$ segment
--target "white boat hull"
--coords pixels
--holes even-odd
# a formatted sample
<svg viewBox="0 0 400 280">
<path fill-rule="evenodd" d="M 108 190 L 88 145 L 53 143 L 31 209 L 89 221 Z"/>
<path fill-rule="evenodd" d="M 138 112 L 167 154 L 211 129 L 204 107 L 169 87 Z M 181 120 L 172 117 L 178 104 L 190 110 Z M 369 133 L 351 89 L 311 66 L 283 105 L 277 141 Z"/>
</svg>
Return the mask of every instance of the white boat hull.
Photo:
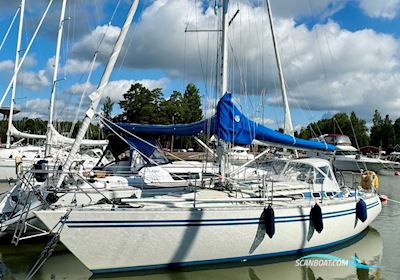
<svg viewBox="0 0 400 280">
<path fill-rule="evenodd" d="M 378 161 L 358 161 L 354 159 L 335 159 L 333 162 L 334 167 L 338 169 L 339 170 L 348 171 L 359 172 L 362 170 L 370 170 L 375 172 L 379 172 L 381 170 L 386 168 L 385 165 Z"/>
<path fill-rule="evenodd" d="M 162 268 L 169 267 L 240 261 L 286 255 L 315 250 L 340 243 L 357 235 L 371 223 L 381 211 L 381 204 L 377 195 L 365 199 L 368 210 L 368 218 L 364 223 L 356 219 L 355 211 L 356 201 L 352 198 L 340 203 L 322 205 L 324 229 L 320 234 L 310 228 L 309 216 L 313 201 L 306 205 L 281 208 L 275 206 L 276 232 L 272 239 L 267 236 L 260 218 L 263 211 L 263 207 L 185 208 L 120 209 L 110 210 L 99 209 L 95 210 L 76 210 L 72 211 L 61 233 L 61 242 L 94 273 L 99 273 Z M 65 212 L 64 210 L 35 212 L 39 219 L 49 228 L 55 226 Z"/>
<path fill-rule="evenodd" d="M 17 179 L 15 159 L 1 159 L 0 162 L 0 182 L 3 182 Z M 22 165 L 23 168 L 28 168 L 33 165 L 34 161 L 32 160 L 23 160 Z"/>
</svg>

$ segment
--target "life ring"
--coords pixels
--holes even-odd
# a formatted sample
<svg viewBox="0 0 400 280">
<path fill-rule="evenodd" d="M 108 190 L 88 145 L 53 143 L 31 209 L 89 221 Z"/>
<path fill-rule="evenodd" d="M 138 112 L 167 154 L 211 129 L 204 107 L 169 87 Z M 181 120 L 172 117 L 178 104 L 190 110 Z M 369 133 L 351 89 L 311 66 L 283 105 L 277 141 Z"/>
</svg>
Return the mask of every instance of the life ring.
<svg viewBox="0 0 400 280">
<path fill-rule="evenodd" d="M 366 190 L 368 190 L 372 189 L 372 187 L 376 189 L 376 191 L 379 187 L 379 179 L 377 175 L 374 171 L 364 171 L 361 175 L 361 187 Z"/>
</svg>

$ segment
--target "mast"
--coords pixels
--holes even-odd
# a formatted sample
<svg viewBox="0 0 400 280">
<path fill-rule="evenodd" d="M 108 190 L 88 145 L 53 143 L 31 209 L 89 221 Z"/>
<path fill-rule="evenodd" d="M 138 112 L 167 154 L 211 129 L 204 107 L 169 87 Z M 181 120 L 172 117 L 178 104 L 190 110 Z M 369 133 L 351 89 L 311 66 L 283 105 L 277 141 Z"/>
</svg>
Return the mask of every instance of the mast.
<svg viewBox="0 0 400 280">
<path fill-rule="evenodd" d="M 61 11 L 59 26 L 57 42 L 55 60 L 54 70 L 52 83 L 52 87 L 50 103 L 49 114 L 49 119 L 47 127 L 46 142 L 46 156 L 50 154 L 51 147 L 51 143 L 50 143 L 52 135 L 53 118 L 54 112 L 55 101 L 55 97 L 58 80 L 58 72 L 60 56 L 60 52 L 62 41 L 63 32 L 65 19 L 65 13 L 67 2 L 67 0 L 62 0 L 62 4 Z"/>
<path fill-rule="evenodd" d="M 89 108 L 86 113 L 86 115 L 78 132 L 77 136 L 65 163 L 63 167 L 63 172 L 59 179 L 56 187 L 59 188 L 62 184 L 65 178 L 67 172 L 70 168 L 72 164 L 73 160 L 79 149 L 82 141 L 95 114 L 103 93 L 104 89 L 108 83 L 112 72 L 126 37 L 128 31 L 138 6 L 139 0 L 133 0 L 124 24 L 116 42 L 113 50 L 106 67 L 104 71 L 99 84 L 95 92 L 90 95 L 91 103 Z"/>
<path fill-rule="evenodd" d="M 228 43 L 227 45 L 228 37 L 228 23 L 227 16 L 229 0 L 222 0 L 222 23 L 221 46 L 221 71 L 220 92 L 222 97 L 227 91 L 228 83 Z M 223 184 L 225 177 L 225 169 L 227 161 L 226 156 L 226 143 L 220 139 L 218 141 L 217 153 L 219 161 L 219 168 L 220 180 Z"/>
<path fill-rule="evenodd" d="M 273 21 L 272 17 L 272 13 L 269 0 L 266 0 L 266 3 L 269 19 L 273 43 L 278 70 L 279 74 L 279 78 L 281 87 L 281 91 L 283 100 L 284 108 L 284 133 L 288 134 L 293 136 L 294 134 L 290 111 L 288 101 L 285 83 L 283 72 L 281 64 L 280 56 L 276 40 Z"/>
<path fill-rule="evenodd" d="M 21 59 L 19 64 L 18 64 L 15 72 L 5 91 L 0 101 L 0 106 L 1 108 L 13 84 L 16 80 L 17 74 L 22 66 L 22 65 L 26 58 L 35 39 L 43 23 L 54 0 L 49 0 L 49 2 L 44 13 L 43 14 L 35 31 Z"/>
<path fill-rule="evenodd" d="M 14 75 L 15 77 L 13 81 L 12 88 L 12 93 L 10 103 L 10 107 L 8 124 L 7 137 L 6 147 L 8 150 L 11 146 L 11 131 L 10 129 L 12 125 L 15 97 L 17 81 L 17 75 L 19 68 L 19 53 L 21 50 L 21 43 L 23 28 L 24 19 L 25 5 L 25 0 L 21 0 L 20 9 L 20 17 L 18 33 L 16 51 L 15 63 L 14 68 Z"/>
<path fill-rule="evenodd" d="M 223 1 L 222 10 L 222 34 L 221 39 L 222 37 L 221 48 L 221 85 L 220 83 L 221 96 L 222 96 L 227 92 L 228 76 L 228 43 L 227 45 L 228 37 L 228 23 L 227 16 L 229 0 L 221 0 Z"/>
</svg>

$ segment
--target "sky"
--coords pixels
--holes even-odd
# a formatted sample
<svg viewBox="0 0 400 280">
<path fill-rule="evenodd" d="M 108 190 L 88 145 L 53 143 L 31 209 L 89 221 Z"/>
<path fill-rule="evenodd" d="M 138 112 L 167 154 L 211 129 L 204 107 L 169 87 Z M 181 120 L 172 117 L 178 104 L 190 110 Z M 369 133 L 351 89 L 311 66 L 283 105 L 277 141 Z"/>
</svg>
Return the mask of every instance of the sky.
<svg viewBox="0 0 400 280">
<path fill-rule="evenodd" d="M 292 117 L 295 129 L 337 112 L 349 112 L 354 111 L 370 125 L 373 112 L 376 108 L 384 115 L 389 114 L 393 120 L 400 117 L 400 66 L 400 0 L 270 0 Z M 108 96 L 118 103 L 131 84 L 139 82 L 150 88 L 162 88 L 166 99 L 175 90 L 183 92 L 189 82 L 195 83 L 201 91 L 204 116 L 211 115 L 219 95 L 217 58 L 219 54 L 219 13 L 215 14 L 215 0 L 145 0 L 140 2 L 138 10 L 104 96 Z M 131 0 L 69 0 L 67 6 L 67 18 L 65 22 L 56 100 L 56 120 L 81 119 L 89 103 L 88 96 L 96 87 L 130 5 Z M 228 34 L 228 87 L 245 113 L 254 119 L 276 129 L 283 126 L 282 99 L 266 6 L 264 0 L 230 0 L 228 18 L 239 12 L 230 24 Z M 15 106 L 23 111 L 15 116 L 48 118 L 48 109 L 53 75 L 57 33 L 59 24 L 61 0 L 55 0 L 23 65 L 16 89 Z M 13 72 L 19 18 L 18 17 L 0 53 L 0 97 L 9 83 Z M 49 1 L 43 0 L 26 0 L 26 6 L 21 55 L 23 54 Z M 19 0 L 0 1 L 0 40 L 2 40 L 19 5 Z M 99 55 L 93 63 L 93 56 L 97 50 Z M 10 93 L 4 105 L 9 107 Z M 83 93 L 83 103 L 79 111 L 79 104 Z M 114 114 L 121 112 L 116 104 Z M 205 30 L 210 32 L 184 32 L 188 31 Z"/>
</svg>

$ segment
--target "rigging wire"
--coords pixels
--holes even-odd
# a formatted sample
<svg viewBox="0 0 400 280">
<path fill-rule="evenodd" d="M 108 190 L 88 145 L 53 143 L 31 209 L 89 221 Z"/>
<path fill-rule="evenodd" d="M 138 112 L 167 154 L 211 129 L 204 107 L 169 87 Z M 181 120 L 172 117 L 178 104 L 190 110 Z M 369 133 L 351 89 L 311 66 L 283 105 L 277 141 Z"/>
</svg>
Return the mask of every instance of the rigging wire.
<svg viewBox="0 0 400 280">
<path fill-rule="evenodd" d="M 320 39 L 318 28 L 316 28 L 315 31 L 316 40 L 319 47 L 318 49 L 319 49 L 320 60 L 322 67 L 324 80 L 328 90 L 328 95 L 331 102 L 332 104 L 332 92 L 331 87 L 327 79 L 328 76 L 325 63 L 323 59 L 322 49 Z M 323 33 L 326 43 L 328 47 L 328 51 L 331 59 L 333 60 L 332 50 L 331 50 L 328 39 L 327 38 L 325 33 Z M 338 121 L 334 115 L 333 118 L 338 127 L 339 130 L 342 135 L 344 133 L 343 132 Z M 308 0 L 309 7 L 311 11 L 311 12 L 314 16 L 315 14 L 314 10 L 312 6 L 311 0 Z M 350 121 L 350 125 L 353 133 L 354 138 L 358 137 L 355 134 L 353 125 L 351 121 L 349 120 Z M 345 99 L 340 91 L 339 90 L 339 94 L 343 96 L 340 99 L 343 103 Z M 356 143 L 358 142 L 356 139 Z"/>
<path fill-rule="evenodd" d="M 97 59 L 97 57 L 100 51 L 100 47 L 101 47 L 104 41 L 111 26 L 117 11 L 120 5 L 121 0 L 118 0 L 108 23 L 106 29 L 103 33 L 101 38 L 98 43 L 94 53 L 91 60 L 91 63 L 87 66 L 89 70 L 88 76 L 85 83 L 85 87 L 83 92 L 82 93 L 79 105 L 78 110 L 73 121 L 73 125 L 72 125 L 68 135 L 72 135 L 80 112 L 80 108 L 82 105 L 84 97 L 86 94 L 86 92 L 90 86 L 90 82 L 92 73 L 94 69 L 95 63 Z M 84 77 L 85 74 L 82 74 L 80 80 Z"/>
<path fill-rule="evenodd" d="M 19 6 L 16 11 L 10 24 L 4 36 L 0 45 L 0 52 L 2 48 L 3 48 L 4 44 L 5 43 L 12 28 L 19 13 L 20 13 L 21 7 Z"/>
<path fill-rule="evenodd" d="M 269 94 L 271 94 L 270 101 L 276 107 L 282 109 L 279 118 L 277 115 L 277 111 L 272 110 L 273 118 L 275 122 L 276 129 L 283 127 L 283 120 L 282 116 L 284 111 L 282 102 L 277 102 L 273 100 L 279 100 L 281 97 L 279 91 L 280 86 L 278 80 L 276 66 L 271 63 L 269 65 L 269 71 L 272 78 L 273 87 Z M 272 37 L 269 24 L 270 25 L 269 21 L 266 18 L 263 26 L 268 29 L 266 35 L 265 42 L 272 42 Z M 272 51 L 268 52 L 269 61 L 276 61 L 273 49 L 270 44 L 269 48 L 264 49 Z M 263 10 L 267 13 L 266 1 L 262 1 Z M 276 39 L 279 40 L 279 38 Z"/>
<path fill-rule="evenodd" d="M 97 57 L 98 52 L 96 52 L 95 55 L 94 55 L 90 65 L 90 70 L 87 78 L 85 83 L 85 87 L 83 92 L 81 95 L 80 101 L 76 113 L 75 117 L 72 123 L 71 128 L 69 132 L 68 137 L 70 137 L 71 138 L 77 122 L 81 108 L 82 105 L 85 97 L 86 97 L 88 89 L 89 89 L 91 84 L 90 85 L 91 76 L 93 72 Z"/>
</svg>

